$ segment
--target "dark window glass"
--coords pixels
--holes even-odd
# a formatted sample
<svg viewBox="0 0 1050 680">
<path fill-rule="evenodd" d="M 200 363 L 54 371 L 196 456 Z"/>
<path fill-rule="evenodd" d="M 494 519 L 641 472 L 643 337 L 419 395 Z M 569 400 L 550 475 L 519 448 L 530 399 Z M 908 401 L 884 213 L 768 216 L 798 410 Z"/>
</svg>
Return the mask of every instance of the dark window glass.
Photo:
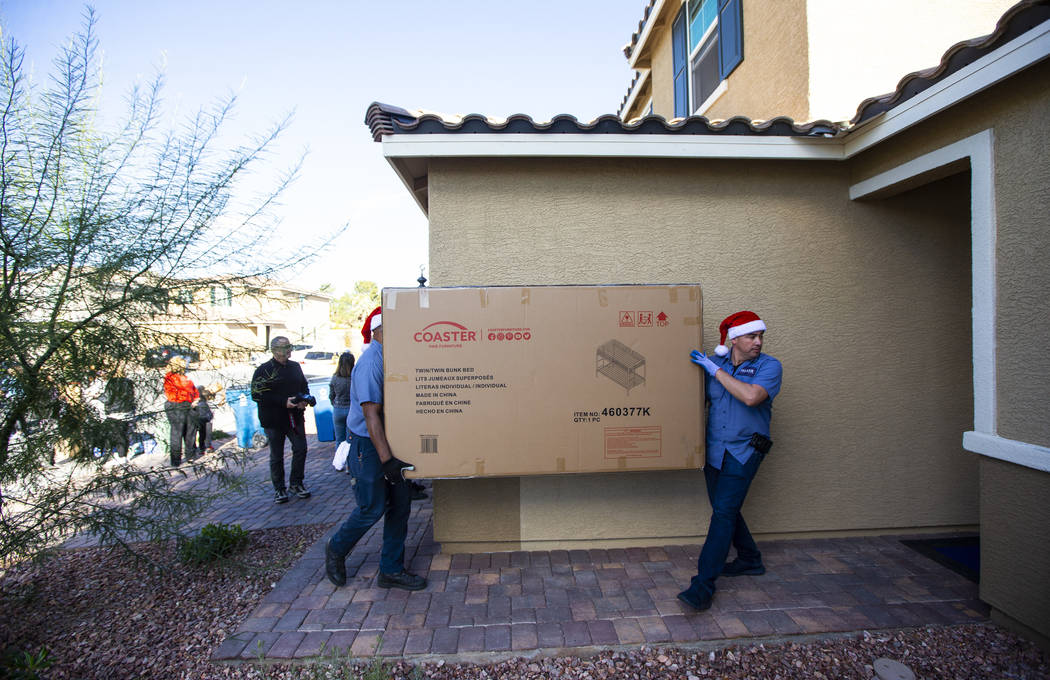
<svg viewBox="0 0 1050 680">
<path fill-rule="evenodd" d="M 694 61 L 692 73 L 693 109 L 695 110 L 701 106 L 714 91 L 722 80 L 719 67 L 719 52 L 718 48 L 719 38 L 718 32 L 716 31 L 711 34 L 698 53 Z"/>
</svg>

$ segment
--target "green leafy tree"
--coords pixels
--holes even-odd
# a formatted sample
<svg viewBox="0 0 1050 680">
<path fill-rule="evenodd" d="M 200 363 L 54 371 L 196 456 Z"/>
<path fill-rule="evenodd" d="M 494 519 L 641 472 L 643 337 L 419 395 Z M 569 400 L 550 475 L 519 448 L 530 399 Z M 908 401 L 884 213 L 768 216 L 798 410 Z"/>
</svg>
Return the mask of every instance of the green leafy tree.
<svg viewBox="0 0 1050 680">
<path fill-rule="evenodd" d="M 359 328 L 365 318 L 374 308 L 380 304 L 380 291 L 378 285 L 372 281 L 356 281 L 352 293 L 344 293 L 332 301 L 330 309 L 330 318 L 333 323 L 350 328 Z"/>
<path fill-rule="evenodd" d="M 35 554 L 66 535 L 86 530 L 113 544 L 132 536 L 154 540 L 179 533 L 178 519 L 192 516 L 206 502 L 237 484 L 235 459 L 212 456 L 193 470 L 215 476 L 208 492 L 180 490 L 176 483 L 184 471 L 104 464 L 93 454 L 107 450 L 127 434 L 128 421 L 111 417 L 111 410 L 133 411 L 134 424 L 157 416 L 161 373 L 137 365 L 149 348 L 164 344 L 193 345 L 170 328 L 169 303 L 212 286 L 251 292 L 254 284 L 302 263 L 315 252 L 281 260 L 267 244 L 279 226 L 271 208 L 297 169 L 275 174 L 267 190 L 244 201 L 244 180 L 288 123 L 286 119 L 262 135 L 228 148 L 219 143 L 234 100 L 225 100 L 179 124 L 164 125 L 160 104 L 161 76 L 130 92 L 125 116 L 116 127 L 101 129 L 97 107 L 99 77 L 94 13 L 88 9 L 83 28 L 60 53 L 45 88 L 29 83 L 23 68 L 24 51 L 10 39 L 0 49 L 0 392 L 0 562 Z M 76 459 L 76 464 L 54 466 L 56 453 Z"/>
</svg>

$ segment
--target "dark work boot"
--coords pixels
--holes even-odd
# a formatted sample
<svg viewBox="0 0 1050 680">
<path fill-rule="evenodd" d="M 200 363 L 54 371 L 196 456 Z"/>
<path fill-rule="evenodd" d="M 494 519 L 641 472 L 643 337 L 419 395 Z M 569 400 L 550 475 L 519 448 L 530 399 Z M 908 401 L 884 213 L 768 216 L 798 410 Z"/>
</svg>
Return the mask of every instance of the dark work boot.
<svg viewBox="0 0 1050 680">
<path fill-rule="evenodd" d="M 346 583 L 346 578 L 345 558 L 341 558 L 332 551 L 329 543 L 326 543 L 325 556 L 325 566 L 327 578 L 337 587 L 343 587 Z"/>
<path fill-rule="evenodd" d="M 385 574 L 380 572 L 377 579 L 377 585 L 382 588 L 397 588 L 412 591 L 421 590 L 426 587 L 426 579 L 422 577 L 403 570 L 397 574 Z"/>
<path fill-rule="evenodd" d="M 711 607 L 713 598 L 705 593 L 698 593 L 691 589 L 680 592 L 677 596 L 677 599 L 697 611 L 705 611 Z"/>
</svg>

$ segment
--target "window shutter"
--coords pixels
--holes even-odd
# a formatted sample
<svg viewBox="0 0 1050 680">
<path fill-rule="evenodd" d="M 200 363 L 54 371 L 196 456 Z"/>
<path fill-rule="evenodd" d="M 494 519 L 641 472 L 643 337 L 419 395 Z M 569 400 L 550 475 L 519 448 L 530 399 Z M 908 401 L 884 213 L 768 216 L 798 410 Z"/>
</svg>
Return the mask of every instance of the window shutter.
<svg viewBox="0 0 1050 680">
<path fill-rule="evenodd" d="M 743 60 L 742 0 L 720 0 L 718 27 L 719 39 L 720 75 L 722 79 L 726 79 Z"/>
<path fill-rule="evenodd" d="M 674 94 L 674 117 L 685 117 L 689 115 L 688 104 L 688 83 L 686 66 L 688 61 L 685 10 L 684 7 L 678 14 L 672 25 L 673 86 Z"/>
</svg>

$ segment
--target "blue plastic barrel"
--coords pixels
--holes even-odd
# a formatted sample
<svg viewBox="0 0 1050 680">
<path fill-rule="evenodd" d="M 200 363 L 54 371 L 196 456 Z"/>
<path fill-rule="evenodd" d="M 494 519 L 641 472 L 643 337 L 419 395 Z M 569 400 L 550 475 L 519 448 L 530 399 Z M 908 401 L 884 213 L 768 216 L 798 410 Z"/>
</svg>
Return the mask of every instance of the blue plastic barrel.
<svg viewBox="0 0 1050 680">
<path fill-rule="evenodd" d="M 313 408 L 318 440 L 323 442 L 334 441 L 335 438 L 332 408 L 331 404 L 327 399 L 317 398 L 316 404 Z"/>
<path fill-rule="evenodd" d="M 233 390 L 227 390 L 227 400 L 233 408 L 236 423 L 237 443 L 243 448 L 252 448 L 255 434 L 261 430 L 256 403 L 250 399 L 247 391 Z"/>
</svg>

